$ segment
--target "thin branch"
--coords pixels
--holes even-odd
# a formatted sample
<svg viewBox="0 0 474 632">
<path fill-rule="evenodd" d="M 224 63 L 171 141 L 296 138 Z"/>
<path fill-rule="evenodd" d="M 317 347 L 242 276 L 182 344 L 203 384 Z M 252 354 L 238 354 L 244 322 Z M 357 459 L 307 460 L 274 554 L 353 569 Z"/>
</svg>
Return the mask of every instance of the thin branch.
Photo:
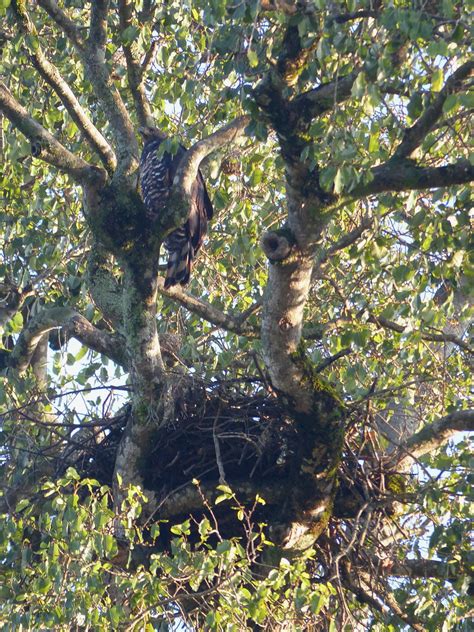
<svg viewBox="0 0 474 632">
<path fill-rule="evenodd" d="M 63 78 L 56 67 L 48 60 L 39 46 L 37 48 L 29 51 L 30 58 L 34 66 L 43 78 L 53 89 L 60 99 L 66 109 L 91 146 L 97 153 L 105 167 L 110 173 L 115 169 L 116 159 L 113 151 L 107 141 L 94 125 L 74 94 L 69 85 Z M 36 30 L 22 4 L 15 0 L 12 4 L 17 22 L 22 32 L 27 34 L 37 36 Z"/>
<path fill-rule="evenodd" d="M 303 338 L 310 340 L 321 340 L 327 331 L 337 328 L 346 327 L 347 323 L 355 318 L 355 315 L 350 317 L 342 317 L 326 323 L 312 324 L 306 325 L 303 331 Z M 448 342 L 457 346 L 470 354 L 474 353 L 473 347 L 457 336 L 448 332 L 436 334 L 427 333 L 422 331 L 416 331 L 420 338 L 432 342 Z M 366 321 L 375 325 L 398 333 L 402 333 L 406 330 L 406 326 L 390 320 L 378 315 L 369 314 Z"/>
<path fill-rule="evenodd" d="M 394 456 L 390 457 L 397 467 L 402 467 L 408 464 L 411 459 L 417 459 L 427 453 L 435 451 L 445 444 L 456 432 L 470 432 L 474 431 L 474 409 L 467 409 L 454 412 L 432 423 L 427 425 L 418 432 L 413 435 L 405 442 L 399 446 Z"/>
<path fill-rule="evenodd" d="M 467 574 L 471 574 L 472 570 L 469 566 L 468 559 L 465 562 L 458 560 L 447 562 L 435 560 L 419 559 L 403 559 L 403 560 L 391 558 L 385 559 L 374 557 L 373 560 L 378 572 L 391 577 L 430 578 L 437 578 L 443 580 L 456 580 L 461 576 Z"/>
<path fill-rule="evenodd" d="M 133 98 L 138 121 L 141 126 L 152 125 L 152 112 L 146 96 L 143 80 L 144 72 L 149 61 L 145 61 L 143 66 L 135 59 L 131 44 L 124 42 L 122 46 L 124 52 L 127 68 L 128 82 Z M 132 26 L 132 19 L 134 3 L 129 0 L 119 0 L 119 14 L 120 28 L 123 34 L 125 30 Z M 152 44 L 148 52 L 148 57 L 153 55 L 154 47 Z"/>
<path fill-rule="evenodd" d="M 437 342 L 449 342 L 458 346 L 473 355 L 474 351 L 470 345 L 455 335 L 448 333 L 433 334 L 420 332 L 421 338 L 428 341 Z M 402 325 L 381 316 L 370 315 L 367 321 L 398 333 L 402 333 L 405 331 L 406 327 Z"/>
<path fill-rule="evenodd" d="M 315 367 L 315 372 L 318 373 L 322 371 L 333 363 L 339 359 L 348 355 L 353 352 L 350 347 L 346 347 L 337 353 L 325 359 Z"/>
<path fill-rule="evenodd" d="M 158 44 L 158 40 L 153 40 L 150 44 L 148 49 L 144 56 L 144 57 L 141 63 L 141 74 L 144 75 L 150 66 L 153 61 Z"/>
<path fill-rule="evenodd" d="M 84 41 L 81 35 L 80 30 L 74 21 L 70 19 L 68 15 L 60 8 L 55 0 L 38 0 L 38 3 L 56 23 L 71 41 L 77 49 L 83 49 L 84 45 Z"/>
<path fill-rule="evenodd" d="M 393 156 L 393 160 L 397 160 L 409 157 L 413 152 L 421 143 L 425 137 L 436 125 L 443 112 L 443 106 L 448 96 L 453 93 L 458 92 L 463 86 L 462 81 L 471 75 L 474 70 L 474 61 L 471 60 L 459 67 L 447 80 L 445 84 L 434 100 L 425 110 L 418 120 L 412 127 L 405 130 L 404 137 Z"/>
<path fill-rule="evenodd" d="M 197 601 L 203 597 L 218 593 L 221 586 L 228 582 L 233 578 L 227 578 L 222 581 L 211 588 L 196 592 L 191 593 L 186 591 L 161 600 L 148 607 L 133 619 L 131 623 L 125 630 L 125 632 L 131 632 L 137 628 L 137 624 L 150 614 L 151 612 L 157 610 L 159 613 L 158 609 L 170 604 L 175 604 L 181 600 L 189 601 L 193 600 Z"/>
<path fill-rule="evenodd" d="M 237 321 L 241 324 L 247 320 L 250 317 L 255 314 L 261 309 L 262 305 L 262 299 L 258 299 L 252 304 L 237 317 Z"/>
<path fill-rule="evenodd" d="M 106 176 L 104 171 L 91 165 L 65 148 L 55 137 L 29 115 L 27 111 L 13 96 L 4 83 L 0 81 L 0 108 L 9 120 L 31 141 L 33 157 L 37 157 L 67 173 L 77 182 L 83 184 L 104 181 Z"/>
<path fill-rule="evenodd" d="M 361 603 L 366 603 L 384 615 L 387 615 L 391 611 L 404 622 L 411 626 L 417 632 L 426 632 L 426 628 L 421 625 L 418 621 L 401 610 L 396 602 L 392 599 L 388 599 L 386 594 L 385 599 L 380 595 L 376 593 L 373 595 L 374 591 L 369 589 L 370 594 L 367 589 L 354 581 L 350 572 L 346 571 L 344 574 L 343 585 L 351 592 L 352 592 Z"/>
<path fill-rule="evenodd" d="M 372 227 L 375 218 L 365 215 L 358 226 L 348 233 L 344 235 L 334 244 L 327 249 L 318 259 L 319 264 L 323 263 L 338 251 L 347 248 L 358 240 L 366 230 Z"/>
<path fill-rule="evenodd" d="M 218 467 L 219 475 L 219 483 L 222 485 L 226 485 L 227 483 L 225 476 L 225 471 L 224 466 L 222 460 L 222 456 L 220 448 L 219 437 L 217 431 L 217 423 L 219 419 L 220 411 L 220 405 L 218 405 L 217 412 L 214 419 L 213 428 L 213 440 L 215 449 L 216 461 Z"/>
<path fill-rule="evenodd" d="M 335 243 L 319 254 L 315 262 L 315 266 L 313 272 L 313 279 L 317 276 L 318 269 L 323 265 L 337 252 L 348 247 L 357 241 L 365 231 L 372 227 L 375 219 L 369 215 L 365 215 L 360 222 L 358 226 L 351 231 L 345 234 Z"/>
<path fill-rule="evenodd" d="M 158 291 L 162 294 L 176 301 L 193 313 L 222 329 L 243 336 L 254 338 L 258 336 L 258 332 L 253 328 L 245 323 L 242 318 L 242 314 L 226 314 L 208 303 L 194 296 L 178 285 L 170 287 L 167 289 L 164 288 L 164 278 L 158 277 Z"/>
<path fill-rule="evenodd" d="M 339 24 L 343 24 L 347 22 L 359 19 L 370 18 L 377 18 L 379 14 L 373 10 L 361 10 L 350 13 L 334 15 L 330 16 L 327 21 L 329 25 L 333 22 Z"/>
<path fill-rule="evenodd" d="M 108 2 L 101 0 L 97 0 L 93 5 L 91 13 L 90 36 L 86 43 L 78 34 L 77 26 L 57 4 L 54 0 L 38 0 L 40 5 L 71 40 L 75 46 L 80 56 L 87 73 L 88 78 L 94 87 L 95 93 L 106 114 L 113 133 L 116 146 L 118 163 L 115 178 L 131 175 L 136 169 L 138 165 L 138 145 L 135 135 L 133 125 L 126 107 L 110 76 L 109 70 L 106 63 L 104 51 L 104 38 L 106 34 L 106 18 Z M 93 39 L 96 34 L 98 39 Z"/>
</svg>

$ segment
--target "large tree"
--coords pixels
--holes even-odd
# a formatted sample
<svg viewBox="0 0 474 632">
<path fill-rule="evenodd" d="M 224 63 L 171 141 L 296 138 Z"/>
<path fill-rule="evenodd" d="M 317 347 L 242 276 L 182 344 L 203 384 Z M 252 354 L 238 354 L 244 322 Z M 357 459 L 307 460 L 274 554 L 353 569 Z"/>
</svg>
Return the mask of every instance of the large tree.
<svg viewBox="0 0 474 632">
<path fill-rule="evenodd" d="M 474 174 L 469 158 L 469 119 L 472 109 L 469 13 L 463 2 L 271 0 L 151 1 L 0 0 L 2 250 L 0 260 L 2 455 L 0 615 L 14 629 L 163 629 L 176 618 L 198 629 L 462 629 L 469 583 L 466 494 L 468 489 L 466 431 L 472 430 L 474 415 L 467 398 L 469 375 L 469 186 Z M 192 184 L 201 168 L 216 211 L 206 246 L 199 254 L 189 287 L 164 287 L 165 257 L 160 245 L 188 217 Z M 155 222 L 149 220 L 139 192 L 139 127 L 153 125 L 168 135 L 162 150 L 175 153 L 180 142 L 189 148 L 179 165 L 165 209 Z"/>
</svg>

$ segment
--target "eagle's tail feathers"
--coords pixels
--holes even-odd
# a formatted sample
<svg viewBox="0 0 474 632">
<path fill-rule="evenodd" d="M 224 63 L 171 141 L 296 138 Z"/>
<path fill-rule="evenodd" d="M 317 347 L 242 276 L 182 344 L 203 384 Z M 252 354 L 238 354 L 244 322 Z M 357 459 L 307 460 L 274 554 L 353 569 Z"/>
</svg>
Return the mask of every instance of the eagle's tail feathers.
<svg viewBox="0 0 474 632">
<path fill-rule="evenodd" d="M 186 285 L 189 281 L 192 269 L 194 254 L 194 249 L 190 241 L 181 244 L 179 248 L 174 249 L 169 252 L 169 257 L 167 267 L 167 271 L 164 285 L 165 289 L 177 284 Z"/>
</svg>

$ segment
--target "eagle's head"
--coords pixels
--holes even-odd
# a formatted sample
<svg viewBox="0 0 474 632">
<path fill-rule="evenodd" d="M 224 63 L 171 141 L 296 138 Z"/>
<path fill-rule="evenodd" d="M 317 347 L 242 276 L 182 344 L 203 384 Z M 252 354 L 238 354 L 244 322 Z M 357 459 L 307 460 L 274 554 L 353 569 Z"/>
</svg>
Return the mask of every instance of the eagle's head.
<svg viewBox="0 0 474 632">
<path fill-rule="evenodd" d="M 156 127 L 150 126 L 142 126 L 138 130 L 143 139 L 145 144 L 150 141 L 158 140 L 162 141 L 166 139 L 167 135 L 163 131 Z"/>
</svg>

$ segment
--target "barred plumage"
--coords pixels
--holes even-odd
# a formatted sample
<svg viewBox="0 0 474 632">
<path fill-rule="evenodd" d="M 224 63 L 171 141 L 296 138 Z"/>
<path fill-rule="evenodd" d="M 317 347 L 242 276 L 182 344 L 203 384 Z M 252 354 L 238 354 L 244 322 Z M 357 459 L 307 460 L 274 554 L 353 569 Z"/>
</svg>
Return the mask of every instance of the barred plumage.
<svg viewBox="0 0 474 632">
<path fill-rule="evenodd" d="M 202 175 L 199 171 L 198 176 L 193 184 L 191 210 L 187 221 L 181 226 L 168 235 L 164 243 L 169 255 L 167 272 L 165 280 L 165 288 L 178 284 L 185 285 L 189 281 L 194 258 L 202 243 L 206 234 L 208 221 L 213 215 L 213 208 Z M 145 142 L 140 161 L 140 183 L 143 200 L 149 215 L 150 221 L 154 221 L 162 212 L 166 212 L 166 208 L 170 190 L 178 165 L 186 150 L 180 145 L 176 154 L 172 155 L 166 152 L 159 158 L 158 151 L 161 142 L 167 138 L 160 130 L 152 127 L 144 127 L 139 129 Z"/>
</svg>

